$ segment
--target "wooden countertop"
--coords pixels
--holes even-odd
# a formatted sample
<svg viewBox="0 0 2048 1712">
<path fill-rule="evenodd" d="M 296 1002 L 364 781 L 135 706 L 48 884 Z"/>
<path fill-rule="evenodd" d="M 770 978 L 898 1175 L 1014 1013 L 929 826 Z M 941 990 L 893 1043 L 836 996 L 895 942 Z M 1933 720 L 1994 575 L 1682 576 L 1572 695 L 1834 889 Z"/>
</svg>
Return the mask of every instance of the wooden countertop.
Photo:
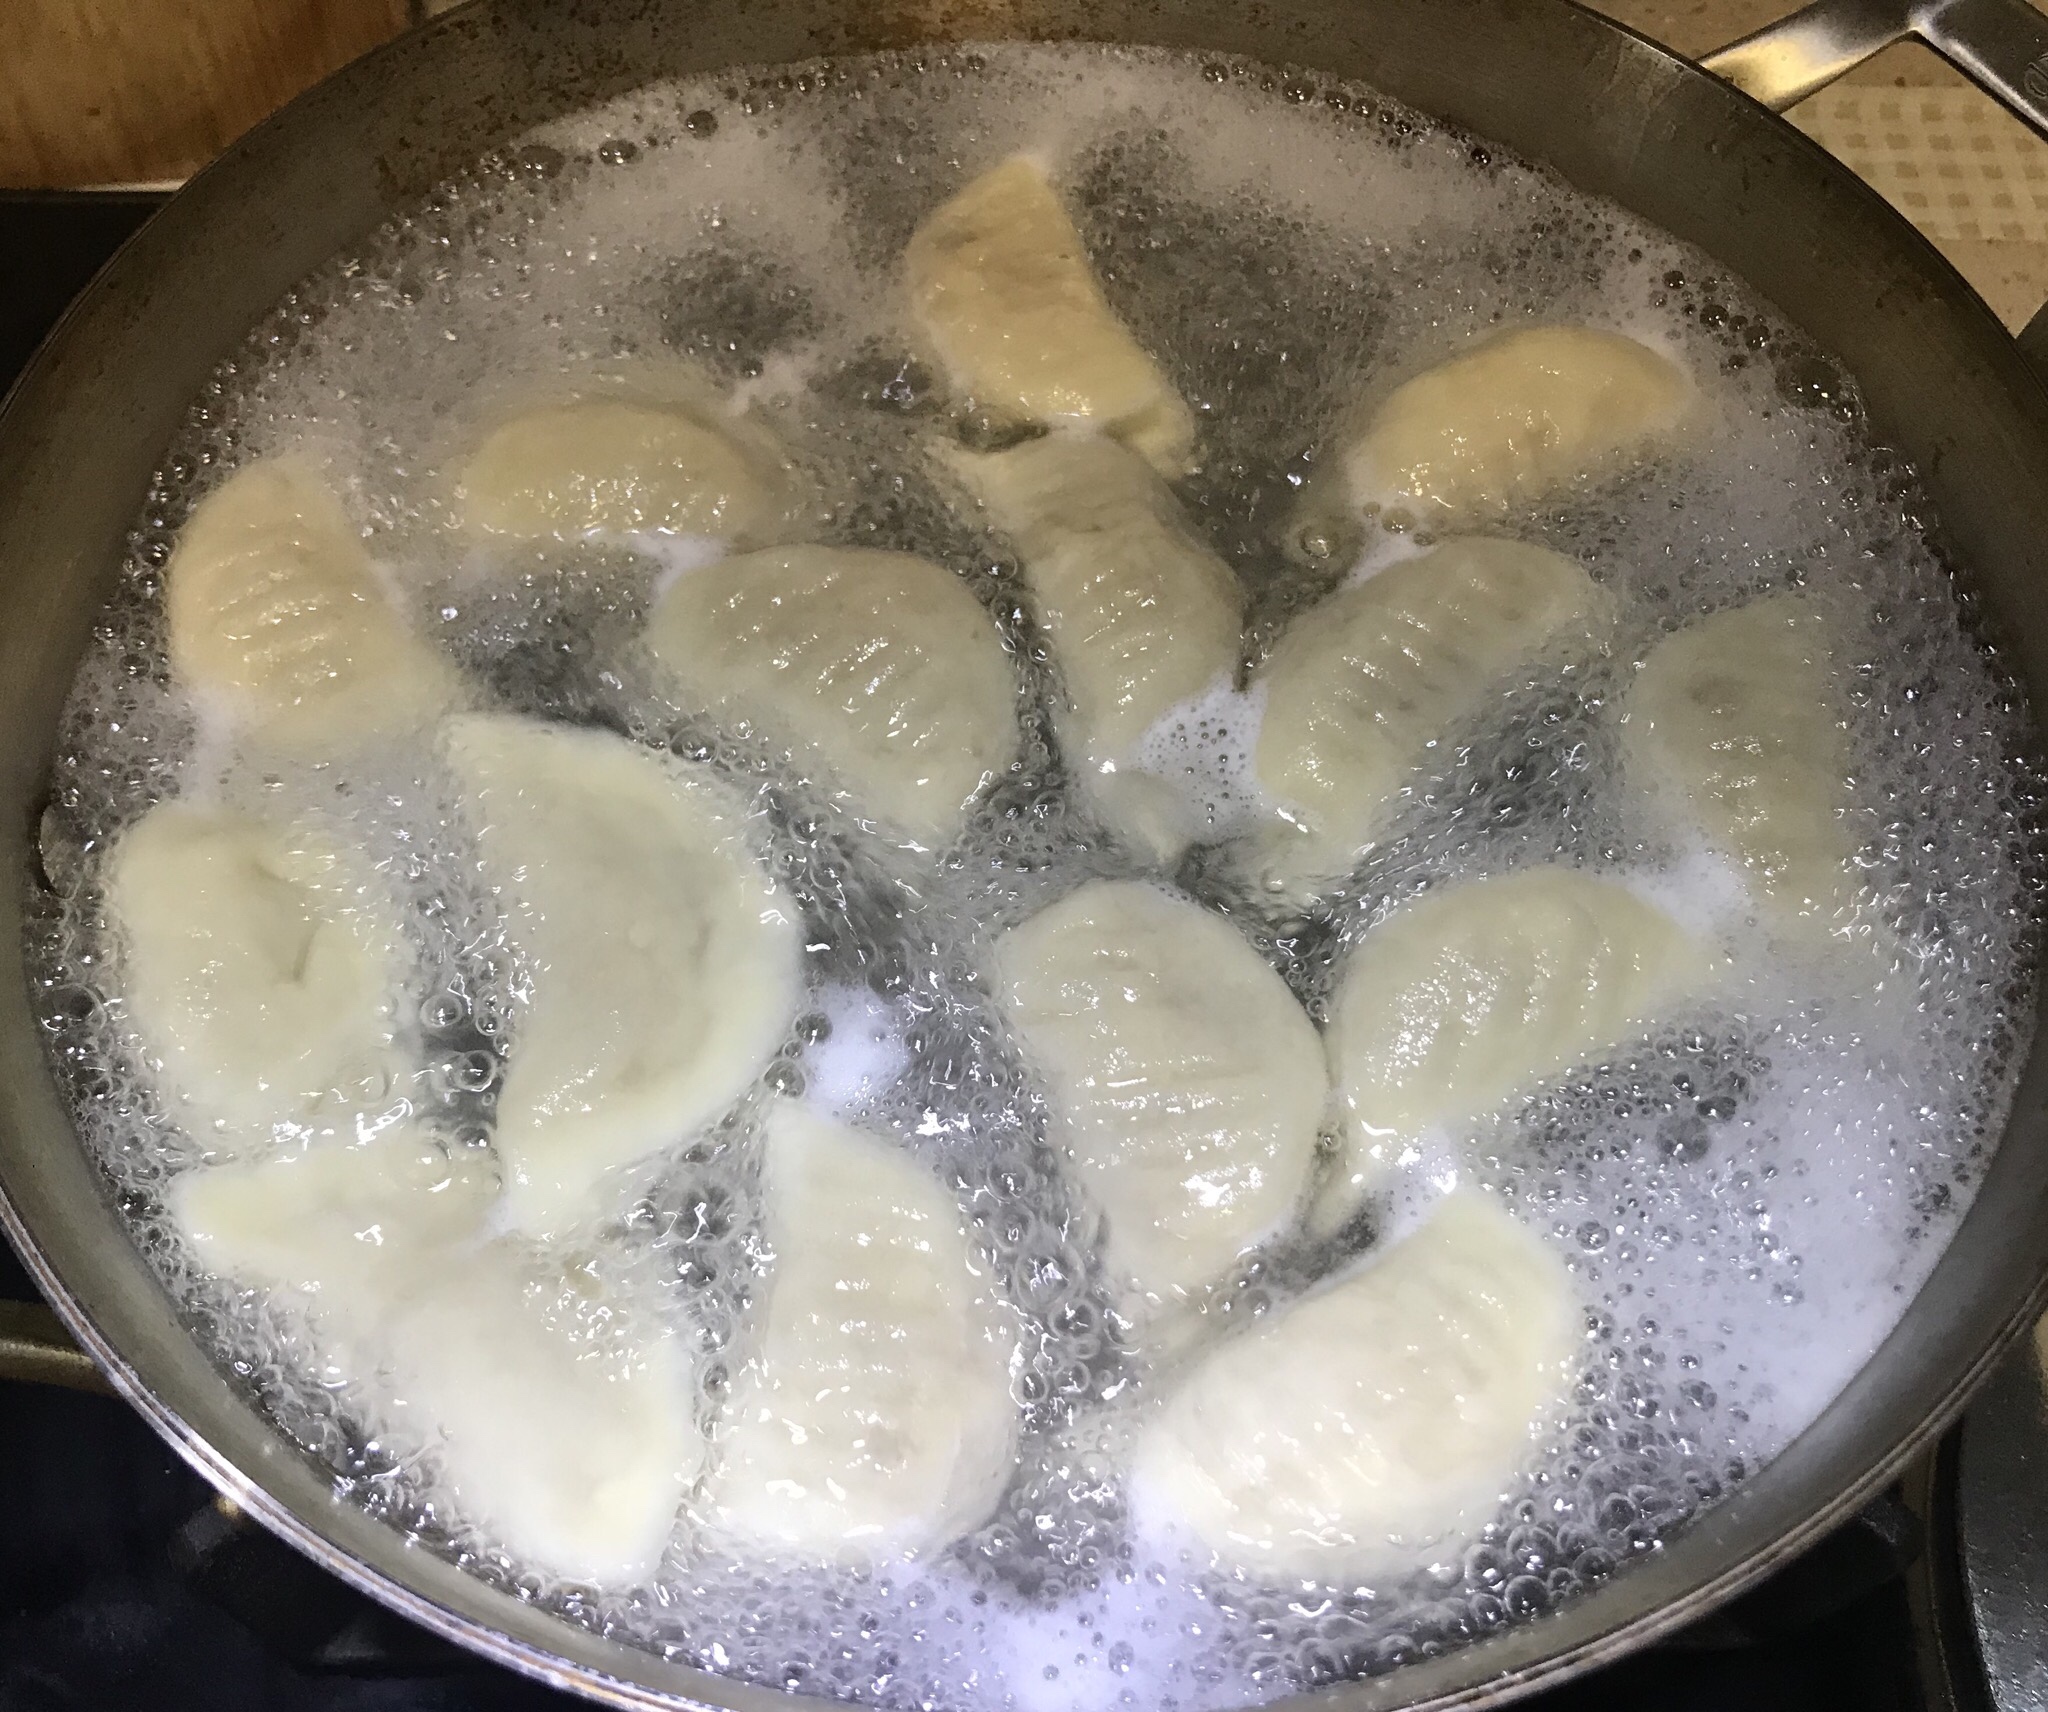
<svg viewBox="0 0 2048 1712">
<path fill-rule="evenodd" d="M 0 186 L 64 187 L 183 179 L 299 91 L 401 30 L 409 20 L 409 0 L 0 0 L 6 19 L 0 55 Z"/>
<path fill-rule="evenodd" d="M 449 0 L 0 0 L 7 21 L 0 61 L 0 187 L 60 187 L 182 179 L 294 94 Z M 1697 54 L 1756 28 L 1798 0 L 1606 0 L 1601 9 L 1684 53 Z M 1942 75 L 1925 54 L 1920 75 Z"/>
<path fill-rule="evenodd" d="M 451 0 L 0 0 L 7 14 L 6 43 L 0 50 L 0 187 L 65 187 L 181 180 L 292 95 Z M 2048 297 L 2048 241 L 1929 228 L 1929 234 L 2008 322 L 2016 326 Z M 1596 0 L 1597 8 L 1682 53 L 1697 55 L 1757 28 L 1795 6 L 1797 0 Z M 1855 88 L 1941 91 L 1948 115 L 1968 118 L 1977 148 L 1988 138 L 2009 151 L 2031 147 L 2025 133 L 1930 53 L 1911 46 L 1889 50 L 1844 81 Z M 1808 125 L 1832 144 L 1826 124 Z"/>
</svg>

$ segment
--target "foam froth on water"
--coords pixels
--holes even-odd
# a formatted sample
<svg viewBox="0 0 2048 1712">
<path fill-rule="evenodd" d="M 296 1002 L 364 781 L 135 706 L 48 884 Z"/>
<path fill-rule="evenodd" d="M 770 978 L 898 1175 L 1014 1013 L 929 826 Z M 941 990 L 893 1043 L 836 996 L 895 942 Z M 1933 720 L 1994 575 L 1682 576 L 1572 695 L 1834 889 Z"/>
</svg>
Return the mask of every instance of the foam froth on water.
<svg viewBox="0 0 2048 1712">
<path fill-rule="evenodd" d="M 463 174 L 299 286 L 222 369 L 168 453 L 75 689 L 42 842 L 52 895 L 35 930 L 40 1006 L 86 1140 L 197 1333 L 355 1498 L 496 1583 L 631 1643 L 751 1680 L 893 1707 L 1221 1707 L 1392 1667 L 1555 1608 L 1665 1541 L 1810 1423 L 1893 1325 L 1972 1198 L 2028 1045 L 2032 794 L 2016 697 L 1926 534 L 1910 474 L 1868 436 L 1850 383 L 1712 262 L 1551 178 L 1354 87 L 1237 64 L 1113 50 L 991 47 L 658 86 L 550 127 Z M 1272 920 L 1198 850 L 1182 880 L 1233 915 L 1320 1020 L 1344 952 L 1397 904 L 1444 880 L 1553 859 L 1617 874 L 1728 948 L 1737 972 L 1719 1000 L 1487 1119 L 1421 1140 L 1392 1192 L 1332 1243 L 1290 1240 L 1253 1259 L 1212 1317 L 1256 1316 L 1413 1219 L 1455 1179 L 1486 1184 L 1565 1257 L 1589 1306 L 1572 1415 L 1470 1546 L 1396 1584 L 1309 1588 L 1252 1583 L 1131 1509 L 1118 1459 L 1156 1386 L 1111 1312 L 1094 1218 L 1053 1164 L 1040 1095 L 986 994 L 990 937 L 1081 879 L 1130 869 L 1068 792 L 1044 707 L 1057 675 L 1008 548 L 934 474 L 929 437 L 988 430 L 954 415 L 904 322 L 893 270 L 915 221 L 971 175 L 1022 148 L 1052 171 L 1116 308 L 1198 411 L 1201 461 L 1180 496 L 1248 594 L 1248 664 L 1325 591 L 1416 546 L 1319 513 L 1317 476 L 1346 412 L 1487 329 L 1555 318 L 1625 330 L 1683 361 L 1704 389 L 1703 417 L 1654 467 L 1514 519 L 1510 531 L 1574 557 L 1611 593 L 1619 619 L 1603 656 L 1511 686 L 1415 777 L 1391 834 L 1323 911 Z M 611 1262 L 664 1297 L 699 1346 L 704 1420 L 748 1346 L 760 1258 L 756 1118 L 769 1091 L 800 1095 L 891 1131 L 953 1185 L 1028 1334 L 1015 1388 L 1027 1429 L 1018 1477 L 995 1517 L 934 1560 L 857 1572 L 722 1561 L 681 1527 L 661 1575 L 630 1595 L 567 1586 L 436 1510 L 431 1456 L 385 1435 L 290 1309 L 200 1275 L 163 1215 L 163 1185 L 210 1146 L 171 1124 L 122 1007 L 96 863 L 123 825 L 173 793 L 300 810 L 371 851 L 416 940 L 415 1077 L 394 1090 L 455 1147 L 486 1147 L 518 974 L 439 765 L 405 748 L 306 775 L 241 767 L 164 663 L 160 574 L 181 521 L 226 468 L 288 449 L 312 455 L 341 493 L 413 623 L 467 670 L 476 703 L 606 724 L 712 763 L 748 792 L 774 867 L 804 911 L 811 1000 L 753 1096 L 710 1134 L 680 1137 L 616 1209 Z M 447 528 L 447 466 L 510 404 L 658 370 L 710 387 L 784 445 L 804 475 L 804 538 L 917 551 L 953 568 L 988 606 L 1020 667 L 1024 754 L 939 862 L 887 851 L 755 741 L 671 717 L 650 689 L 634 640 L 654 591 L 704 562 L 700 541 L 478 547 Z M 1746 912 L 1739 883 L 1622 788 L 1614 716 L 1633 670 L 1659 637 L 1706 610 L 1800 588 L 1840 638 L 1860 864 L 1902 949 L 1898 967 L 1788 960 Z M 1197 787 L 1221 839 L 1253 811 L 1258 699 L 1223 685 L 1155 730 L 1145 763 Z"/>
</svg>

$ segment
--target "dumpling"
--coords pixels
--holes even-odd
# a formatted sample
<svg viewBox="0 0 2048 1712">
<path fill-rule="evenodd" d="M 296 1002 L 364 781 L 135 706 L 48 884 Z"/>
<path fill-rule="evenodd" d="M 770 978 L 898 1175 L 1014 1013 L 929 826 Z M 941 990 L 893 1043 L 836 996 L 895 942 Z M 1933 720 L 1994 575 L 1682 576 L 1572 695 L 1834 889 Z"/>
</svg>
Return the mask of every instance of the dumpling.
<svg viewBox="0 0 2048 1712">
<path fill-rule="evenodd" d="M 433 1273 L 453 1247 L 473 1242 L 499 1189 L 494 1164 L 471 1150 L 449 1150 L 409 1123 L 400 1123 L 356 1143 L 317 1145 L 302 1151 L 185 1172 L 171 1183 L 166 1200 L 177 1226 L 206 1268 L 255 1286 L 303 1296 L 330 1332 L 346 1340 L 377 1337 L 392 1304 Z"/>
<path fill-rule="evenodd" d="M 1422 1130 L 1485 1113 L 1514 1093 L 1637 1035 L 1710 987 L 1716 965 L 1711 949 L 1675 920 L 1617 883 L 1565 867 L 1538 867 L 1495 878 L 1453 884 L 1403 908 L 1367 935 L 1346 966 L 1332 1008 L 1327 1043 L 1345 1127 L 1346 1150 L 1339 1182 L 1343 1205 L 1327 1204 L 1326 1215 L 1342 1215 Z"/>
<path fill-rule="evenodd" d="M 984 1520 L 1013 1473 L 1018 1425 L 1009 1382 L 1015 1346 L 953 1194 L 890 1142 L 784 1102 L 768 1119 L 765 1182 L 767 1242 L 774 1255 L 757 1350 L 739 1372 L 704 1503 L 710 1531 L 743 1551 L 856 1563 L 934 1551 Z"/>
<path fill-rule="evenodd" d="M 625 1588 L 645 1581 L 659 1568 L 685 1494 L 702 1473 L 707 1447 L 695 1414 L 693 1360 L 683 1337 L 634 1294 L 606 1281 L 585 1256 L 555 1254 L 503 1238 L 458 1257 L 397 1305 L 384 1333 L 385 1366 L 378 1382 L 395 1435 L 428 1446 L 435 1488 L 510 1554 L 573 1581 Z"/>
<path fill-rule="evenodd" d="M 328 1371 L 364 1388 L 388 1435 L 430 1451 L 434 1491 L 516 1556 L 569 1579 L 631 1586 L 657 1568 L 686 1488 L 701 1473 L 705 1447 L 693 1413 L 689 1356 L 680 1339 L 643 1304 L 604 1280 L 590 1255 L 545 1256 L 514 1240 L 484 1241 L 482 1231 L 497 1187 L 495 1171 L 470 1153 L 450 1154 L 405 1125 L 360 1144 L 187 1173 L 171 1185 L 170 1209 L 204 1265 L 249 1285 L 299 1294 L 314 1314 Z"/>
<path fill-rule="evenodd" d="M 197 1137 L 238 1146 L 285 1128 L 345 1129 L 399 1101 L 405 1064 L 397 1043 L 397 1013 L 412 963 L 394 905 L 376 873 L 358 858 L 308 828 L 170 801 L 151 810 L 117 841 L 106 877 L 107 902 L 119 932 L 123 1000 L 160 1072 L 173 1111 Z"/>
<path fill-rule="evenodd" d="M 1495 336 L 1400 385 L 1378 406 L 1362 435 L 1341 454 L 1344 478 L 1354 502 L 1415 506 L 1424 517 L 1495 515 L 1591 476 L 1601 475 L 1676 427 L 1692 396 L 1686 371 L 1660 353 L 1625 335 L 1579 326 L 1538 326 Z"/>
<path fill-rule="evenodd" d="M 1298 902 L 1345 873 L 1380 836 L 1400 791 L 1436 743 L 1479 712 L 1508 679 L 1566 641 L 1588 639 L 1604 621 L 1607 605 L 1583 568 L 1548 549 L 1497 539 L 1460 537 L 1339 591 L 1296 619 L 1251 679 L 1265 702 L 1253 759 L 1257 782 L 1275 811 L 1276 821 L 1254 836 L 1246 865 L 1256 887 Z"/>
<path fill-rule="evenodd" d="M 506 1214 L 514 1227 L 546 1235 L 592 1212 L 599 1179 L 716 1119 L 755 1081 L 783 1039 L 802 994 L 798 915 L 755 857 L 740 800 L 720 781 L 608 733 L 507 717 L 473 716 L 451 722 L 446 748 L 474 820 L 482 873 L 503 902 L 511 944 L 530 969 L 530 983 L 512 1022 L 511 1052 L 497 1100 L 495 1142 L 506 1171 Z"/>
<path fill-rule="evenodd" d="M 765 449 L 680 404 L 659 405 L 621 398 L 590 398 L 532 410 L 498 425 L 468 456 L 457 473 L 453 498 L 459 521 L 476 533 L 520 539 L 574 540 L 591 534 L 652 534 L 747 539 L 767 531 L 778 521 L 786 501 L 780 468 Z"/>
<path fill-rule="evenodd" d="M 455 672 L 431 646 L 410 631 L 378 580 L 369 553 L 331 492 L 311 471 L 291 461 L 272 461 L 244 467 L 198 505 L 180 534 L 166 573 L 168 651 L 173 670 L 191 688 L 220 699 L 254 738 L 278 749 L 328 749 L 416 727 L 440 711 L 457 693 Z"/>
<path fill-rule="evenodd" d="M 1312 1023 L 1285 984 L 1227 921 L 1182 898 L 1143 883 L 1095 881 L 1007 933 L 997 949 L 997 993 L 1044 1088 L 1053 1119 L 1051 1138 L 1107 1220 L 1106 1259 L 1134 1317 L 1145 1319 L 1195 1308 L 1236 1257 L 1268 1236 L 1298 1210 L 1311 1173 L 1329 1093 L 1324 1054 Z"/>
<path fill-rule="evenodd" d="M 959 835 L 969 804 L 1016 755 L 1019 745 L 1014 674 L 995 623 L 957 575 L 928 561 L 900 553 L 813 545 L 735 556 L 681 576 L 656 603 L 645 636 L 667 688 L 688 709 L 747 723 L 792 748 L 797 763 L 822 763 L 831 785 L 851 795 L 857 812 L 872 812 L 925 849 L 941 847 Z"/>
<path fill-rule="evenodd" d="M 1168 477 L 1184 473 L 1194 439 L 1193 415 L 1159 368 L 1114 315 L 1093 275 L 1079 234 L 1040 169 L 1021 154 L 980 175 L 929 215 L 913 234 L 904 257 L 913 318 L 935 347 L 956 388 L 995 415 L 1018 423 L 1089 428 L 1121 439 Z"/>
<path fill-rule="evenodd" d="M 1165 483 L 1133 452 L 1066 436 L 1048 436 L 996 454 L 947 453 L 945 461 L 983 502 L 997 526 L 1014 540 L 1057 657 L 1067 701 L 1057 725 L 1069 761 L 1112 830 L 1162 864 L 1171 862 L 1198 829 L 1193 811 L 1169 780 L 1139 772 L 1132 766 L 1140 742 L 1169 710 L 1232 677 L 1239 659 L 1242 595 L 1233 572 L 1187 525 Z"/>
<path fill-rule="evenodd" d="M 1782 918 L 1807 919 L 1828 928 L 1846 925 L 1856 911 L 1858 891 L 1847 819 L 1849 764 L 1844 724 L 1831 703 L 1832 662 L 1824 620 L 1795 596 L 1776 596 L 1702 619 L 1657 646 L 1643 666 L 1625 703 L 1623 730 L 1633 771 L 1642 785 L 1674 791 L 1709 842 L 1739 863 L 1762 901 Z"/>
<path fill-rule="evenodd" d="M 1563 1262 L 1522 1225 L 1476 1190 L 1464 1189 L 1445 1197 L 1419 1231 L 1367 1257 L 1362 1267 L 1256 1322 L 1203 1356 L 1140 1435 L 1133 1458 L 1134 1497 L 1139 1510 L 1176 1521 L 1220 1561 L 1267 1580 L 1354 1581 L 1420 1567 L 1434 1553 L 1456 1549 L 1490 1519 L 1562 1410 L 1581 1329 L 1575 1291 Z"/>
</svg>

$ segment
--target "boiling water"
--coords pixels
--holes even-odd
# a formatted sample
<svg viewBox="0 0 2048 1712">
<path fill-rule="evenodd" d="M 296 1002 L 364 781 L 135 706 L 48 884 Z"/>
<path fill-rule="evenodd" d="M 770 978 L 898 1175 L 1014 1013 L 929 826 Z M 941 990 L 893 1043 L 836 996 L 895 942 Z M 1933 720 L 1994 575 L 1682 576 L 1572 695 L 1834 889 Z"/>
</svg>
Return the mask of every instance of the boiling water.
<svg viewBox="0 0 2048 1712">
<path fill-rule="evenodd" d="M 2031 789 L 2016 763 L 2016 698 L 1926 535 L 1908 473 L 1866 435 L 1852 383 L 1706 259 L 1548 177 L 1361 90 L 1236 64 L 1092 49 L 994 48 L 653 87 L 482 162 L 294 291 L 217 374 L 166 456 L 73 696 L 42 848 L 49 887 L 35 931 L 43 1013 L 85 1137 L 197 1332 L 357 1499 L 488 1579 L 627 1641 L 743 1678 L 895 1706 L 1212 1706 L 1382 1670 L 1553 1608 L 1660 1544 L 1786 1444 L 1870 1354 L 1940 1253 L 1984 1168 L 2027 1040 Z M 1413 544 L 1316 522 L 1315 469 L 1353 402 L 1489 329 L 1543 317 L 1619 326 L 1682 360 L 1706 406 L 1658 466 L 1513 525 L 1587 566 L 1622 614 L 1608 657 L 1512 687 L 1409 791 L 1395 833 L 1325 910 L 1270 920 L 1231 889 L 1228 861 L 1199 851 L 1179 878 L 1244 928 L 1319 1017 L 1343 951 L 1394 904 L 1442 878 L 1558 859 L 1617 873 L 1737 946 L 1736 997 L 1416 1151 L 1395 1194 L 1331 1243 L 1283 1242 L 1249 1262 L 1211 1317 L 1256 1316 L 1404 1222 L 1458 1176 L 1487 1185 L 1560 1250 L 1590 1307 L 1571 1415 L 1479 1538 L 1404 1581 L 1320 1588 L 1260 1585 L 1206 1561 L 1128 1506 L 1116 1462 L 1121 1426 L 1150 1393 L 1104 1294 L 1095 1225 L 1052 1163 L 1039 1095 L 979 984 L 990 935 L 1086 876 L 1129 871 L 1069 794 L 1043 711 L 1055 670 L 1005 549 L 934 479 L 929 436 L 988 432 L 951 412 L 903 324 L 893 269 L 914 222 L 968 176 L 1022 147 L 1055 171 L 1113 303 L 1200 412 L 1202 462 L 1182 498 L 1248 590 L 1250 657 L 1345 574 Z M 216 795 L 319 815 L 374 853 L 416 934 L 418 1078 L 397 1091 L 456 1145 L 486 1147 L 498 1064 L 517 1049 L 515 971 L 445 781 L 423 752 L 293 772 L 247 768 L 166 673 L 160 574 L 183 517 L 228 467 L 291 448 L 323 462 L 417 627 L 468 669 L 477 703 L 599 722 L 707 759 L 752 793 L 774 865 L 806 912 L 814 999 L 754 1097 L 712 1134 L 684 1138 L 621 1194 L 604 1261 L 661 1294 L 704 1349 L 704 1418 L 748 1346 L 758 1269 L 755 1121 L 768 1091 L 795 1092 L 888 1130 L 957 1186 L 1028 1334 L 1016 1391 L 1028 1427 L 1019 1475 L 997 1515 L 936 1558 L 856 1574 L 723 1561 L 693 1543 L 686 1517 L 659 1578 L 628 1596 L 562 1585 L 435 1508 L 431 1454 L 387 1437 L 290 1311 L 197 1273 L 162 1213 L 161 1186 L 209 1147 L 166 1123 L 118 1001 L 118 945 L 98 913 L 97 861 L 123 826 L 165 795 Z M 766 751 L 659 714 L 632 647 L 651 590 L 692 554 L 601 545 L 479 551 L 446 529 L 440 469 L 509 401 L 589 376 L 687 364 L 752 404 L 814 481 L 810 539 L 915 550 L 953 567 L 990 607 L 1020 668 L 1026 748 L 955 849 L 931 863 L 885 851 Z M 1737 887 L 1619 788 L 1613 710 L 1635 661 L 1688 616 L 1788 587 L 1824 609 L 1840 642 L 1861 862 L 1901 948 L 1898 968 L 1802 965 L 1745 932 Z M 1253 704 L 1226 691 L 1155 733 L 1151 758 L 1207 794 L 1219 841 L 1242 814 Z"/>
</svg>

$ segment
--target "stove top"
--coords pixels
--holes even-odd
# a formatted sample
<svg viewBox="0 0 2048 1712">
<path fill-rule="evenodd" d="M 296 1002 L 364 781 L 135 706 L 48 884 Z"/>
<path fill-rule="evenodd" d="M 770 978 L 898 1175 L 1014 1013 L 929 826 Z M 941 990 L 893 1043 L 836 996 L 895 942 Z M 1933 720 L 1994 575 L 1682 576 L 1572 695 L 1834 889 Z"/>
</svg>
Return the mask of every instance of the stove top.
<svg viewBox="0 0 2048 1712">
<path fill-rule="evenodd" d="M 239 1516 L 116 1398 L 9 1377 L 0 1337 L 0 1684 L 0 1712 L 522 1712 L 582 1703 L 490 1665 L 387 1612 Z M 2048 1702 L 2048 1448 L 2039 1360 L 2031 1345 L 2007 1364 L 1968 1423 L 1867 1511 L 1751 1593 L 1665 1643 L 1521 1705 L 1550 1712 L 2045 1712 Z M 0 193 L 0 387 L 8 383 L 71 298 L 163 198 L 142 193 Z M 0 1303 L 36 1301 L 27 1273 L 0 1243 Z"/>
</svg>

